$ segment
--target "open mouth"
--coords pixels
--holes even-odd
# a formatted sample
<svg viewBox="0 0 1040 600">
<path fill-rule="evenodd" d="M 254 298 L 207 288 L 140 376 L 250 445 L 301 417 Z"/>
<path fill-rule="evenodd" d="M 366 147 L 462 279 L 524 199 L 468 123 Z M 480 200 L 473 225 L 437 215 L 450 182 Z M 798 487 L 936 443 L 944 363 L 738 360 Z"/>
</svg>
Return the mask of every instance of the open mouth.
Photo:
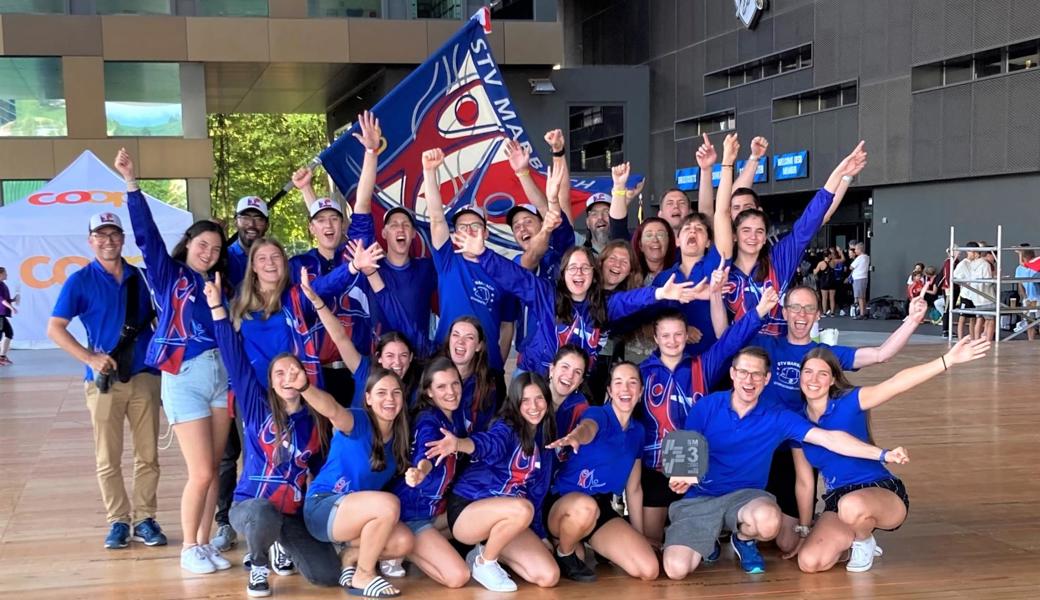
<svg viewBox="0 0 1040 600">
<path fill-rule="evenodd" d="M 530 410 L 524 412 L 525 417 L 532 423 L 540 422 L 546 412 L 543 410 Z"/>
<path fill-rule="evenodd" d="M 749 385 L 745 384 L 740 386 L 740 388 L 744 394 L 748 396 L 752 396 L 755 392 L 755 388 L 753 385 Z"/>
<path fill-rule="evenodd" d="M 394 239 L 396 243 L 400 244 L 402 245 L 406 243 L 406 236 L 403 234 L 398 234 Z"/>
<path fill-rule="evenodd" d="M 806 384 L 806 389 L 810 392 L 814 394 L 819 392 L 822 389 L 821 386 L 813 384 Z"/>
<path fill-rule="evenodd" d="M 464 360 L 466 353 L 466 348 L 462 346 L 456 346 L 452 349 L 453 357 L 459 361 Z"/>
</svg>

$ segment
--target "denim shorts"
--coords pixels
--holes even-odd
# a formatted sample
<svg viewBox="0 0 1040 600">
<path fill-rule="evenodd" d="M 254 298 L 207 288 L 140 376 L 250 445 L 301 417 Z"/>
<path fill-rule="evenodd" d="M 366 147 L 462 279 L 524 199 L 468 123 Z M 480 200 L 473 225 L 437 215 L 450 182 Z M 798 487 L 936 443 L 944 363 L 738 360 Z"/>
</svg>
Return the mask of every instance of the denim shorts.
<svg viewBox="0 0 1040 600">
<path fill-rule="evenodd" d="M 430 518 L 426 518 L 408 521 L 403 522 L 415 536 L 419 534 L 427 529 L 434 527 L 434 519 Z"/>
<path fill-rule="evenodd" d="M 228 376 L 220 355 L 216 349 L 210 349 L 183 363 L 178 374 L 161 373 L 161 393 L 163 408 L 170 424 L 177 424 L 209 417 L 218 409 L 227 409 Z"/>
<path fill-rule="evenodd" d="M 328 542 L 334 542 L 332 533 L 333 525 L 338 507 L 347 494 L 327 493 L 321 493 L 307 496 L 304 505 L 304 519 L 307 530 L 317 541 Z"/>
</svg>

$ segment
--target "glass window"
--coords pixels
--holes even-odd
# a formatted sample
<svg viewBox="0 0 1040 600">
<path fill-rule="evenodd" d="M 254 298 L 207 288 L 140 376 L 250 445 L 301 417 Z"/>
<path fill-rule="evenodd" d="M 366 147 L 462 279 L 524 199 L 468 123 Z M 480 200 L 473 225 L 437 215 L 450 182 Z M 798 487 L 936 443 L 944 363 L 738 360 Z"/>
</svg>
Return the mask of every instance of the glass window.
<svg viewBox="0 0 1040 600">
<path fill-rule="evenodd" d="M 170 0 L 95 0 L 96 14 L 172 14 Z M 200 2 L 197 4 L 203 4 L 206 2 Z"/>
<path fill-rule="evenodd" d="M 106 62 L 105 67 L 105 88 L 107 131 L 109 136 L 183 136 L 179 64 L 173 63 Z"/>
<path fill-rule="evenodd" d="M 779 73 L 780 65 L 779 59 L 774 57 L 768 60 L 763 63 L 763 77 L 768 77 L 776 75 Z"/>
<path fill-rule="evenodd" d="M 61 59 L 56 57 L 38 58 L 14 58 L 0 57 L 0 137 L 46 137 L 67 135 L 66 109 L 63 88 Z"/>
<path fill-rule="evenodd" d="M 0 14 L 5 13 L 25 13 L 48 14 L 62 14 L 66 13 L 66 0 L 0 0 Z"/>
<path fill-rule="evenodd" d="M 1002 74 L 1003 70 L 1003 53 L 1001 49 L 998 49 L 981 53 L 975 56 L 975 77 L 979 78 Z"/>
<path fill-rule="evenodd" d="M 1037 43 L 1036 41 L 1013 45 L 1008 48 L 1008 71 L 1010 72 L 1029 69 L 1036 68 L 1040 59 L 1040 55 L 1038 55 Z"/>
<path fill-rule="evenodd" d="M 534 0 L 505 0 L 504 2 L 496 3 L 490 3 L 495 6 L 491 10 L 491 16 L 493 21 L 506 19 L 511 20 L 534 20 Z"/>
<path fill-rule="evenodd" d="M 944 84 L 948 85 L 971 80 L 973 75 L 972 68 L 972 61 L 970 57 L 946 61 L 944 68 L 945 75 Z"/>
<path fill-rule="evenodd" d="M 411 3 L 413 7 L 411 18 L 442 19 L 461 19 L 463 10 L 462 4 L 462 0 L 413 0 Z M 494 20 L 498 15 L 493 15 Z"/>
<path fill-rule="evenodd" d="M 308 14 L 312 17 L 352 17 L 381 18 L 382 0 L 308 0 Z"/>
<path fill-rule="evenodd" d="M 268 0 L 201 0 L 196 2 L 195 16 L 224 16 L 247 17 L 268 17 Z"/>
<path fill-rule="evenodd" d="M 799 68 L 799 56 L 797 52 L 789 52 L 782 55 L 780 59 L 781 64 L 780 69 L 781 73 L 795 70 Z"/>
<path fill-rule="evenodd" d="M 773 104 L 773 119 L 776 120 L 798 116 L 799 112 L 799 102 L 797 98 L 790 98 L 784 99 L 775 100 Z"/>
<path fill-rule="evenodd" d="M 573 172 L 599 172 L 608 171 L 610 167 L 624 160 L 624 110 L 622 106 L 571 106 L 569 114 L 570 165 Z"/>
<path fill-rule="evenodd" d="M 943 70 L 941 65 L 923 65 L 925 66 L 915 67 L 912 71 L 912 90 L 915 91 L 939 87 L 942 85 Z"/>
<path fill-rule="evenodd" d="M 812 56 L 811 45 L 807 45 L 800 48 L 799 52 L 800 64 L 801 68 L 812 67 Z"/>
<path fill-rule="evenodd" d="M 5 180 L 0 183 L 0 206 L 12 204 L 28 196 L 43 187 L 49 181 L 45 180 Z"/>
<path fill-rule="evenodd" d="M 819 109 L 823 110 L 840 107 L 841 103 L 841 92 L 839 88 L 836 88 L 824 91 L 819 94 Z"/>
<path fill-rule="evenodd" d="M 820 109 L 820 99 L 818 95 L 813 94 L 811 95 L 804 96 L 799 99 L 799 114 L 803 115 L 818 112 Z"/>
<path fill-rule="evenodd" d="M 848 85 L 841 88 L 841 105 L 844 106 L 854 104 L 857 102 L 857 85 Z"/>
<path fill-rule="evenodd" d="M 719 91 L 728 87 L 728 74 L 724 73 L 720 75 L 716 74 L 707 76 L 705 79 L 705 91 L 709 93 L 712 92 Z"/>
<path fill-rule="evenodd" d="M 758 64 L 747 67 L 746 72 L 746 80 L 749 82 L 757 80 L 762 78 L 762 70 L 761 65 L 756 65 Z"/>
<path fill-rule="evenodd" d="M 188 211 L 187 190 L 186 179 L 154 179 L 152 180 L 139 180 L 140 187 L 143 192 L 165 202 L 170 205 Z"/>
</svg>

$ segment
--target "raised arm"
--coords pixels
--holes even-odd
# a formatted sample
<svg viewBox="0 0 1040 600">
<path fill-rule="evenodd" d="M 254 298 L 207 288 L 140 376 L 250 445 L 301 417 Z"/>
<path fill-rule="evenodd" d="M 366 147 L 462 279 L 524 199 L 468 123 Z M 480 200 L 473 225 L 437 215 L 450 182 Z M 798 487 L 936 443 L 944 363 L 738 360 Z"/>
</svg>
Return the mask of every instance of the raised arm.
<svg viewBox="0 0 1040 600">
<path fill-rule="evenodd" d="M 220 353 L 220 357 L 225 367 L 242 416 L 251 424 L 258 424 L 264 420 L 269 411 L 266 399 L 266 382 L 260 382 L 243 349 L 240 334 L 235 331 L 228 319 L 228 312 L 224 305 L 221 283 L 221 276 L 219 272 L 214 275 L 214 280 L 206 282 L 203 290 L 207 303 L 210 308 L 214 326 L 214 336 Z"/>
<path fill-rule="evenodd" d="M 723 156 L 719 187 L 717 193 L 713 218 L 714 238 L 714 244 L 722 258 L 728 258 L 732 256 L 733 248 L 733 230 L 732 217 L 730 209 L 733 184 L 733 176 L 735 162 L 740 146 L 737 133 L 726 135 L 723 145 Z"/>
<path fill-rule="evenodd" d="M 522 187 L 529 202 L 537 208 L 541 214 L 545 214 L 547 210 L 547 198 L 531 175 L 530 170 L 530 150 L 511 138 L 503 146 L 503 150 L 507 157 L 510 165 Z"/>
<path fill-rule="evenodd" d="M 296 170 L 292 177 L 292 183 L 301 193 L 306 215 L 312 203 L 318 199 L 312 185 L 313 177 L 313 171 L 307 167 L 302 167 Z"/>
<path fill-rule="evenodd" d="M 554 230 L 561 225 L 562 219 L 559 211 L 550 209 L 545 215 L 540 230 L 531 238 L 529 246 L 520 257 L 520 265 L 524 268 L 531 271 L 537 270 L 539 264 L 550 248 L 550 239 Z"/>
<path fill-rule="evenodd" d="M 443 202 L 441 197 L 439 181 L 438 170 L 444 161 L 444 155 L 442 149 L 436 148 L 423 152 L 422 157 L 422 163 L 424 180 L 423 184 L 428 213 L 430 221 L 431 240 L 435 249 L 439 249 L 449 240 L 450 234 L 449 226 L 445 217 Z"/>
<path fill-rule="evenodd" d="M 824 188 L 832 194 L 836 194 L 843 177 L 852 178 L 859 174 L 866 165 L 867 161 L 867 153 L 865 150 L 865 141 L 860 141 L 850 154 L 845 157 L 835 168 L 832 172 L 824 186 Z"/>
<path fill-rule="evenodd" d="M 706 390 L 714 387 L 729 366 L 732 357 L 742 348 L 749 344 L 762 327 L 763 320 L 779 302 L 779 296 L 774 288 L 768 287 L 762 293 L 755 311 L 748 311 L 728 327 L 713 345 L 708 348 L 700 357 L 703 367 L 702 371 Z"/>
<path fill-rule="evenodd" d="M 312 304 L 327 333 L 339 352 L 347 367 L 352 373 L 356 371 L 361 361 L 361 356 L 343 326 L 324 300 L 314 291 L 310 284 L 306 267 L 302 267 L 300 275 L 300 286 L 304 294 Z"/>
<path fill-rule="evenodd" d="M 578 425 L 573 428 L 571 432 L 546 445 L 546 448 L 553 449 L 568 447 L 577 455 L 581 446 L 590 444 L 595 438 L 599 429 L 599 425 L 594 419 L 586 418 L 580 421 Z"/>
<path fill-rule="evenodd" d="M 127 187 L 127 204 L 136 243 L 141 250 L 146 267 L 146 275 L 153 286 L 162 289 L 171 282 L 177 267 L 169 254 L 146 200 L 137 183 L 134 164 L 126 150 L 122 147 L 117 154 L 114 165 L 116 169 L 123 177 Z"/>
<path fill-rule="evenodd" d="M 920 293 L 910 302 L 908 316 L 904 319 L 903 324 L 884 341 L 880 346 L 856 349 L 853 368 L 857 369 L 876 364 L 886 362 L 896 355 L 907 343 L 922 321 L 927 311 L 927 303 L 924 298 L 927 288 L 923 287 Z"/>
<path fill-rule="evenodd" d="M 348 435 L 352 432 L 354 425 L 354 418 L 352 412 L 338 403 L 335 398 L 323 390 L 315 386 L 311 386 L 304 371 L 294 366 L 290 368 L 287 379 L 288 383 L 284 387 L 285 391 L 292 390 L 299 392 L 304 402 L 320 414 L 328 419 L 334 428 Z"/>
<path fill-rule="evenodd" d="M 703 133 L 703 142 L 695 153 L 696 161 L 699 167 L 698 190 L 698 212 L 705 214 L 711 214 L 715 211 L 713 189 L 711 184 L 713 167 L 718 158 L 716 151 L 707 133 Z"/>
<path fill-rule="evenodd" d="M 459 232 L 453 235 L 453 241 L 457 248 L 456 252 L 468 255 L 466 260 L 476 260 L 497 286 L 519 298 L 523 302 L 530 304 L 535 302 L 538 297 L 539 288 L 551 287 L 550 283 L 517 264 L 493 252 L 486 251 L 485 242 L 482 235 L 470 232 Z M 543 294 L 548 290 L 541 290 Z"/>
<path fill-rule="evenodd" d="M 371 214 L 371 202 L 374 191 L 378 166 L 378 155 L 381 145 L 381 131 L 378 119 L 369 111 L 365 111 L 357 117 L 360 131 L 352 134 L 365 148 L 365 152 L 356 192 L 353 210 L 357 214 Z"/>
<path fill-rule="evenodd" d="M 902 370 L 892 377 L 881 383 L 861 388 L 859 393 L 860 407 L 864 411 L 874 408 L 946 371 L 956 365 L 972 361 L 985 356 L 990 346 L 990 341 L 983 339 L 962 338 L 957 344 L 941 357 L 920 365 Z"/>
<path fill-rule="evenodd" d="M 729 319 L 724 297 L 724 291 L 728 282 L 729 268 L 725 266 L 725 260 L 720 258 L 719 268 L 713 270 L 710 282 L 710 288 L 711 296 L 709 302 L 710 316 L 716 339 L 720 338 L 729 327 Z"/>
<path fill-rule="evenodd" d="M 555 190 L 556 194 L 550 195 L 547 190 L 546 196 L 549 206 L 556 202 L 562 213 L 569 221 L 573 220 L 570 203 L 570 173 L 565 151 L 565 141 L 561 129 L 555 129 L 545 133 L 545 141 L 549 144 L 552 155 L 552 171 L 561 173 L 561 181 L 559 187 Z"/>
<path fill-rule="evenodd" d="M 612 181 L 613 181 L 611 201 L 609 211 L 609 218 L 613 220 L 627 221 L 628 215 L 629 198 L 627 194 L 627 183 L 630 172 L 630 164 L 626 162 L 615 166 L 611 170 Z"/>
<path fill-rule="evenodd" d="M 813 427 L 805 434 L 804 441 L 827 449 L 835 453 L 850 457 L 871 460 L 879 460 L 883 458 L 883 463 L 895 463 L 904 464 L 909 461 L 908 455 L 902 447 L 898 447 L 892 450 L 883 450 L 876 446 L 866 443 L 843 431 L 823 429 L 818 427 Z"/>
<path fill-rule="evenodd" d="M 764 156 L 768 147 L 768 143 L 767 139 L 761 136 L 755 136 L 751 142 L 751 152 L 743 168 L 734 183 L 734 189 L 745 188 L 752 188 L 758 165 Z"/>
</svg>

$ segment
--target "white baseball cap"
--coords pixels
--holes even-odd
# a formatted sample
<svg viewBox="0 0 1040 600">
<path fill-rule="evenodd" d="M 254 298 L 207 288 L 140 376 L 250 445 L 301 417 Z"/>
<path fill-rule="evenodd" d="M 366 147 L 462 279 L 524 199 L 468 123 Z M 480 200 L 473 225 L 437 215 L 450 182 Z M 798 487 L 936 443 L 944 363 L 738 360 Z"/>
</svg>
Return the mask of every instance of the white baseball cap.
<svg viewBox="0 0 1040 600">
<path fill-rule="evenodd" d="M 109 226 L 118 228 L 121 231 L 125 231 L 118 215 L 110 212 L 102 212 L 92 216 L 89 221 L 89 232 L 93 233 L 95 231 L 103 227 Z"/>
<path fill-rule="evenodd" d="M 266 219 L 269 215 L 269 211 L 267 203 L 262 198 L 255 196 L 245 196 L 240 198 L 236 207 L 236 215 L 241 214 L 245 211 L 250 209 L 259 211 Z"/>
<path fill-rule="evenodd" d="M 600 203 L 604 203 L 609 206 L 611 203 L 611 196 L 605 193 L 600 192 L 590 195 L 586 201 L 586 213 L 590 210 L 594 204 Z"/>
<path fill-rule="evenodd" d="M 312 220 L 316 216 L 318 212 L 328 209 L 334 210 L 342 216 L 344 215 L 343 211 L 339 205 L 339 203 L 329 198 L 320 198 L 311 203 L 309 210 L 309 216 Z"/>
</svg>

